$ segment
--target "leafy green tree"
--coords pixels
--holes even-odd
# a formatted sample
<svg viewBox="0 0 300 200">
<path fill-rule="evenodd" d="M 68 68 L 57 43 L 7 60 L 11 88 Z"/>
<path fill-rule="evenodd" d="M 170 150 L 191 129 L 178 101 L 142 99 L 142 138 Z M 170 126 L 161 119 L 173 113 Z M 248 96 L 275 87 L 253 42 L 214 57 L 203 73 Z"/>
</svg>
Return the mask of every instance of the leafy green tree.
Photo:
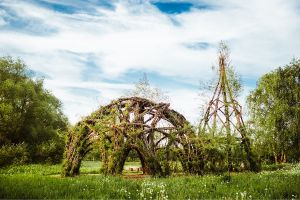
<svg viewBox="0 0 300 200">
<path fill-rule="evenodd" d="M 0 58 L 0 145 L 27 143 L 33 156 L 37 146 L 50 141 L 62 141 L 58 134 L 58 130 L 62 130 L 66 129 L 67 121 L 61 110 L 61 102 L 43 87 L 43 80 L 37 79 L 35 80 L 30 77 L 30 72 L 25 64 L 20 60 L 15 60 L 10 57 Z"/>
<path fill-rule="evenodd" d="M 294 59 L 290 64 L 279 68 L 261 77 L 258 82 L 257 87 L 248 97 L 248 103 L 253 123 L 253 129 L 256 133 L 256 146 L 261 155 L 266 159 L 270 159 L 275 162 L 283 162 L 300 160 L 300 125 L 299 127 L 300 119 L 300 59 Z"/>
</svg>

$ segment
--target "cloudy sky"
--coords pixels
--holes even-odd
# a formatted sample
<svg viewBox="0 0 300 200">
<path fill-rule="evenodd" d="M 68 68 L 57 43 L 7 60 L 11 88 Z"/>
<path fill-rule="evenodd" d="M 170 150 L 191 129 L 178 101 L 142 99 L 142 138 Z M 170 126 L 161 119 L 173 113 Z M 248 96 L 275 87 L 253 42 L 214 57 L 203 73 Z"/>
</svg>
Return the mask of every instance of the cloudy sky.
<svg viewBox="0 0 300 200">
<path fill-rule="evenodd" d="M 242 104 L 249 91 L 255 87 L 256 82 L 260 76 L 275 68 L 289 63 L 293 57 L 300 57 L 300 0 L 294 0 L 190 0 L 184 1 L 158 0 L 6 0 L 0 0 L 0 56 L 10 56 L 23 59 L 38 77 L 45 77 L 45 87 L 51 91 L 62 101 L 65 113 L 72 123 L 76 122 L 99 106 L 107 103 L 111 100 L 117 98 L 134 85 L 145 72 L 152 85 L 168 92 L 172 107 L 183 114 L 192 122 L 196 122 L 200 114 L 199 82 L 211 79 L 213 75 L 210 67 L 216 64 L 217 50 L 218 43 L 222 40 L 226 41 L 230 48 L 232 64 L 243 78 L 244 92 L 241 96 Z"/>
</svg>

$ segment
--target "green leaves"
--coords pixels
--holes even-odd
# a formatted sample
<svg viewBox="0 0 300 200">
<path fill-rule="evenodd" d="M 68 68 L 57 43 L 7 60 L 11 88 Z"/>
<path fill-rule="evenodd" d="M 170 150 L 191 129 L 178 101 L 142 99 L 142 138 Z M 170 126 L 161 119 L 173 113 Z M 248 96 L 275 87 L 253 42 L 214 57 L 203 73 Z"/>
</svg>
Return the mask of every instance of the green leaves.
<svg viewBox="0 0 300 200">
<path fill-rule="evenodd" d="M 300 118 L 300 86 L 299 82 L 300 72 L 300 59 L 294 60 L 288 65 L 282 68 L 279 68 L 261 77 L 257 85 L 257 87 L 249 96 L 247 101 L 250 109 L 251 116 L 255 125 L 257 141 L 259 145 L 261 151 L 265 156 L 272 157 L 276 161 L 281 162 L 285 161 L 285 157 L 288 156 L 287 159 L 291 161 L 299 159 L 300 151 L 300 130 L 299 126 Z M 272 149 L 266 152 L 266 148 Z"/>
<path fill-rule="evenodd" d="M 47 141 L 51 139 L 56 140 L 61 140 L 56 134 L 58 130 L 65 130 L 67 125 L 67 120 L 61 110 L 61 104 L 57 98 L 53 96 L 50 92 L 44 89 L 43 84 L 43 80 L 35 80 L 31 79 L 29 71 L 24 63 L 20 60 L 14 60 L 10 57 L 0 58 L 0 146 L 9 143 L 18 144 L 24 142 L 28 144 L 33 151 L 37 145 Z"/>
</svg>

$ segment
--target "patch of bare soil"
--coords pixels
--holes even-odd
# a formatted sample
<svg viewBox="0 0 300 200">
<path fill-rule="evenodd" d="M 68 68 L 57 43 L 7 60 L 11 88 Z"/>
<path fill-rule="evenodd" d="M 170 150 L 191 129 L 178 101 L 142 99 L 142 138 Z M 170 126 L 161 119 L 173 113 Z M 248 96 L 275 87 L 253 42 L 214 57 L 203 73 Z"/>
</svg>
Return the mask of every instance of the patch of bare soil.
<svg viewBox="0 0 300 200">
<path fill-rule="evenodd" d="M 122 176 L 126 179 L 141 179 L 150 178 L 150 175 L 138 174 L 126 174 Z"/>
</svg>

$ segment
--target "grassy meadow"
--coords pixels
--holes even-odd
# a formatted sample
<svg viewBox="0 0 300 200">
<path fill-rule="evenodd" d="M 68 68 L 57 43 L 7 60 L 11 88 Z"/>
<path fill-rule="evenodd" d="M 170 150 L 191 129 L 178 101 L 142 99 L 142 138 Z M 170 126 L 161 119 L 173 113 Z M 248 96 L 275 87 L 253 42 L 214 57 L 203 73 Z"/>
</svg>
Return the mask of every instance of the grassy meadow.
<svg viewBox="0 0 300 200">
<path fill-rule="evenodd" d="M 138 179 L 127 178 L 131 176 L 106 176 L 99 174 L 101 162 L 85 161 L 81 169 L 81 175 L 73 178 L 60 178 L 61 165 L 44 165 L 36 164 L 20 166 L 16 166 L 0 169 L 0 198 L 9 199 L 92 199 L 213 199 L 300 199 L 300 164 L 280 166 L 280 170 L 274 167 L 267 167 L 268 171 L 264 171 L 256 174 L 248 172 L 232 174 L 232 178 L 229 182 L 224 179 L 224 176 L 220 175 L 190 176 L 174 176 L 166 178 L 154 178 L 146 177 Z M 127 166 L 139 166 L 139 163 L 126 163 Z M 134 171 L 125 170 L 124 174 L 131 173 L 139 173 Z"/>
</svg>

